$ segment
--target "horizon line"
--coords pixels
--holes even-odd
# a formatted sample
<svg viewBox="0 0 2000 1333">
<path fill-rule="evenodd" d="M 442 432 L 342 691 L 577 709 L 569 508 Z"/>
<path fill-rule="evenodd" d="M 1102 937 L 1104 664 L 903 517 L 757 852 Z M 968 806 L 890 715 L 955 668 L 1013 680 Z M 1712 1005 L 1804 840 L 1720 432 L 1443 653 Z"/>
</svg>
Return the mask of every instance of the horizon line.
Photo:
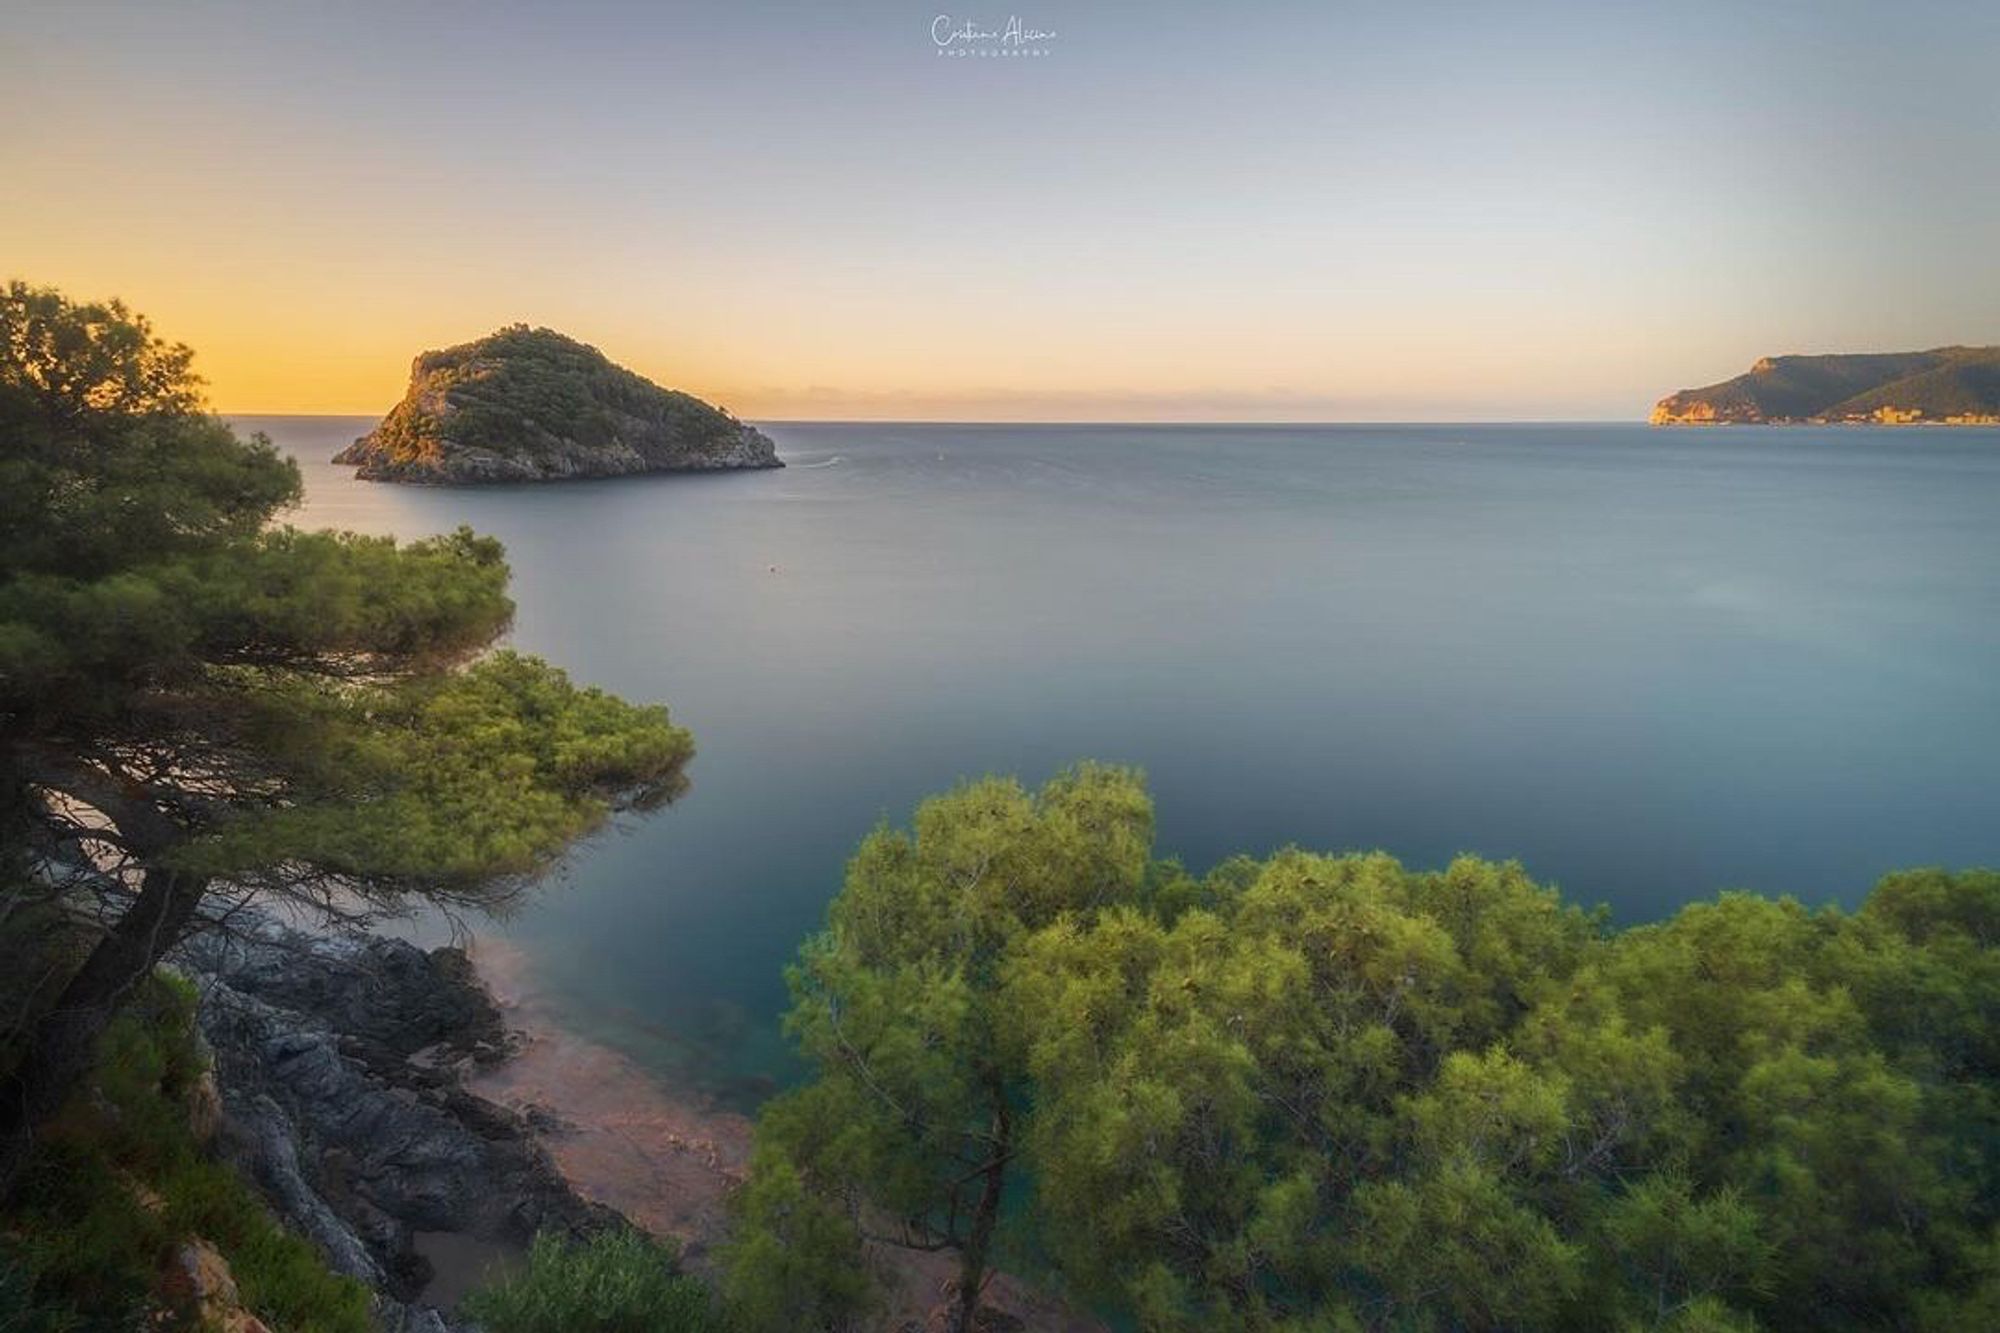
<svg viewBox="0 0 2000 1333">
<path fill-rule="evenodd" d="M 1649 424 L 1645 417 L 1322 418 L 1272 419 L 1231 418 L 1167 419 L 1143 418 L 1045 418 L 774 417 L 736 415 L 738 421 L 753 425 L 842 425 L 1114 427 L 1135 426 L 1190 427 L 1223 426 L 1242 427 L 1355 426 L 1593 425 Z M 228 411 L 211 408 L 211 415 L 222 418 L 357 419 L 381 419 L 381 414 L 373 412 Z"/>
</svg>

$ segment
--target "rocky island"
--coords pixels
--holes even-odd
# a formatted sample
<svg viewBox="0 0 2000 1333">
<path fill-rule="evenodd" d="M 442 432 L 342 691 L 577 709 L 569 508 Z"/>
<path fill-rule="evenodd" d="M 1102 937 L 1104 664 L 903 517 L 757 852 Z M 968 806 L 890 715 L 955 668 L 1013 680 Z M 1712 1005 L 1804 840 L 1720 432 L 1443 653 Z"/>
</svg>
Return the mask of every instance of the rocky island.
<svg viewBox="0 0 2000 1333">
<path fill-rule="evenodd" d="M 477 340 L 415 357 L 408 391 L 376 428 L 334 457 L 334 463 L 355 466 L 360 479 L 432 484 L 467 484 L 605 477 L 649 472 L 754 469 L 783 467 L 768 436 L 692 395 L 666 389 L 612 362 L 596 349 L 552 330 L 516 324 Z"/>
<path fill-rule="evenodd" d="M 2000 425 L 2000 346 L 1952 346 L 1914 352 L 1843 355 L 1790 355 L 1760 359 L 1747 374 L 1701 388 L 1682 390 L 1659 401 L 1649 417 L 1653 425 L 1754 424 L 1903 424 Z"/>
</svg>

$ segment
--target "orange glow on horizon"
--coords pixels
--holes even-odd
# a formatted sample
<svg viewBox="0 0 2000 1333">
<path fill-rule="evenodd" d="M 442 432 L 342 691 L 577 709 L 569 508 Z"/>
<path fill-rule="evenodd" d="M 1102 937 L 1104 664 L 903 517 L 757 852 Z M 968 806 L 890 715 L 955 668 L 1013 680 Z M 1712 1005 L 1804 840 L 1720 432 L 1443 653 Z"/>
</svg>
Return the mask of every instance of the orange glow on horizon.
<svg viewBox="0 0 2000 1333">
<path fill-rule="evenodd" d="M 518 310 L 483 291 L 404 292 L 394 303 L 298 272 L 249 292 L 191 280 L 185 269 L 151 270 L 129 255 L 106 283 L 80 258 L 19 275 L 87 300 L 117 296 L 148 317 L 159 335 L 192 346 L 213 407 L 224 415 L 382 415 L 403 395 L 412 357 L 520 321 L 547 325 L 599 347 L 610 359 L 666 386 L 690 392 L 749 420 L 1272 421 L 1532 418 L 1555 416 L 1533 394 L 1536 351 L 1493 341 L 1474 323 L 1455 336 L 1414 320 L 1400 329 L 1337 330 L 1311 345 L 1275 328 L 1247 337 L 1227 310 L 1209 309 L 1090 348 L 1073 339 L 1037 337 L 1035 311 L 1026 307 L 928 341 L 912 329 L 926 313 L 900 314 L 879 302 L 858 303 L 846 313 L 851 329 L 785 327 L 781 309 L 731 319 L 716 308 L 684 322 L 707 330 L 699 336 L 628 308 L 584 309 L 577 299 L 523 300 Z M 1598 415 L 1636 415 L 1651 384 L 1637 347 L 1608 337 L 1597 348 L 1599 364 L 1635 379 L 1634 405 Z M 1440 362 L 1457 367 L 1447 392 L 1437 382 Z M 1230 329 L 1225 341 L 1202 330 Z"/>
<path fill-rule="evenodd" d="M 1991 154 L 1991 45 L 1942 23 L 1886 48 L 1865 27 L 1743 11 L 1667 31 L 1615 6 L 1579 6 L 1535 24 L 1502 7 L 1385 9 L 1364 21 L 1344 7 L 1242 6 L 1226 22 L 1074 20 L 1059 57 L 1015 70 L 938 60 L 926 26 L 896 6 L 791 8 L 780 28 L 762 6 L 610 6 L 599 22 L 537 6 L 346 7 L 111 3 L 14 7 L 0 23 L 0 64 L 19 123 L 0 138 L 0 275 L 127 302 L 195 351 L 215 406 L 230 413 L 382 413 L 401 396 L 412 356 L 524 320 L 588 341 L 638 373 L 756 419 L 1233 420 L 1641 419 L 1662 394 L 1739 374 L 1761 355 L 2000 342 L 2000 271 L 1986 261 L 2000 197 L 1961 165 Z M 1830 179 L 1875 181 L 1829 205 Z M 1784 143 L 1779 159 L 1717 145 Z"/>
</svg>

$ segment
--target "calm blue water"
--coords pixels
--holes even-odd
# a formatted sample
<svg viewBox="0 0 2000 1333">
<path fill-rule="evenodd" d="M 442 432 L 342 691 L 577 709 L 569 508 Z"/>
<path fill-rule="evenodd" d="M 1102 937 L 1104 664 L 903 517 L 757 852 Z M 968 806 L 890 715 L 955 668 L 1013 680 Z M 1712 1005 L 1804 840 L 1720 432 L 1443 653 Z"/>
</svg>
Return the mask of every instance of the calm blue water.
<svg viewBox="0 0 2000 1333">
<path fill-rule="evenodd" d="M 774 425 L 787 471 L 482 490 L 422 490 L 357 483 L 322 461 L 370 422 L 296 417 L 254 421 L 304 462 L 310 495 L 300 522 L 416 536 L 467 522 L 506 541 L 516 575 L 519 644 L 632 697 L 665 700 L 699 739 L 692 792 L 669 812 L 581 853 L 569 880 L 509 927 L 579 1023 L 679 1075 L 722 1080 L 782 1072 L 780 970 L 838 888 L 844 856 L 869 826 L 962 777 L 998 770 L 1036 781 L 1079 756 L 1144 765 L 1156 794 L 1163 847 L 1199 869 L 1235 850 L 1386 848 L 1421 866 L 1466 850 L 1508 858 L 1633 922 L 1732 885 L 1854 903 L 1883 870 L 1914 863 L 2000 863 L 2000 431 L 1741 429 L 1665 432 L 1625 425 L 1236 428 Z"/>
</svg>

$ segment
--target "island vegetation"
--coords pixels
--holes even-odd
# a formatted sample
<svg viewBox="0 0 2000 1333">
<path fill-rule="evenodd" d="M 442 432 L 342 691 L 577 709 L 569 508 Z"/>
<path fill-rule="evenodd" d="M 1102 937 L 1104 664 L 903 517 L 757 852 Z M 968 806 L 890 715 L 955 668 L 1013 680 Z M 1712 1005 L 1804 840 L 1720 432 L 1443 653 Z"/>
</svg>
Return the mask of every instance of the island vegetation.
<svg viewBox="0 0 2000 1333">
<path fill-rule="evenodd" d="M 414 360 L 408 392 L 375 429 L 333 460 L 357 466 L 358 477 L 371 480 L 442 483 L 551 480 L 662 471 L 698 471 L 782 467 L 771 441 L 760 432 L 691 395 L 663 388 L 608 360 L 600 351 L 549 329 L 516 324 L 474 341 L 420 355 Z"/>
<path fill-rule="evenodd" d="M 1156 853 L 1153 806 L 1137 772 L 1086 763 L 1032 791 L 1007 778 L 969 782 L 864 837 L 820 933 L 800 949 L 786 1026 L 811 1074 L 766 1106 L 712 1287 L 628 1228 L 539 1241 L 525 1265 L 467 1303 L 490 1332 L 826 1333 L 875 1327 L 879 1269 L 912 1250 L 950 1255 L 957 1274 L 934 1326 L 952 1333 L 1009 1327 L 988 1300 L 997 1270 L 1047 1285 L 1114 1326 L 1155 1333 L 1500 1330 L 1972 1329 L 2000 1326 L 2000 872 L 1918 870 L 1887 876 L 1853 912 L 1735 893 L 1623 930 L 1510 864 L 1471 858 L 1416 871 L 1387 856 L 1287 850 L 1194 873 Z M 504 908 L 579 836 L 679 793 L 692 742 L 660 707 L 629 704 L 493 644 L 511 616 L 501 549 L 469 531 L 410 544 L 277 524 L 299 490 L 294 466 L 204 412 L 188 356 L 127 310 L 13 284 L 0 300 L 0 1003 L 0 1329 L 201 1328 L 357 1333 L 374 1318 L 367 1292 L 327 1268 L 205 1144 L 207 1058 L 192 1035 L 193 991 L 159 967 L 177 942 L 261 897 L 325 919 L 366 922 L 417 902 L 464 910 Z M 218 1254 L 234 1275 L 185 1292 L 160 1276 L 163 1253 L 183 1272 Z"/>
<path fill-rule="evenodd" d="M 1659 401 L 1651 415 L 1653 425 L 1790 423 L 2000 425 L 2000 347 L 1954 346 L 1909 353 L 1780 356 L 1760 359 L 1747 374 L 1701 388 L 1682 390 Z"/>
</svg>

